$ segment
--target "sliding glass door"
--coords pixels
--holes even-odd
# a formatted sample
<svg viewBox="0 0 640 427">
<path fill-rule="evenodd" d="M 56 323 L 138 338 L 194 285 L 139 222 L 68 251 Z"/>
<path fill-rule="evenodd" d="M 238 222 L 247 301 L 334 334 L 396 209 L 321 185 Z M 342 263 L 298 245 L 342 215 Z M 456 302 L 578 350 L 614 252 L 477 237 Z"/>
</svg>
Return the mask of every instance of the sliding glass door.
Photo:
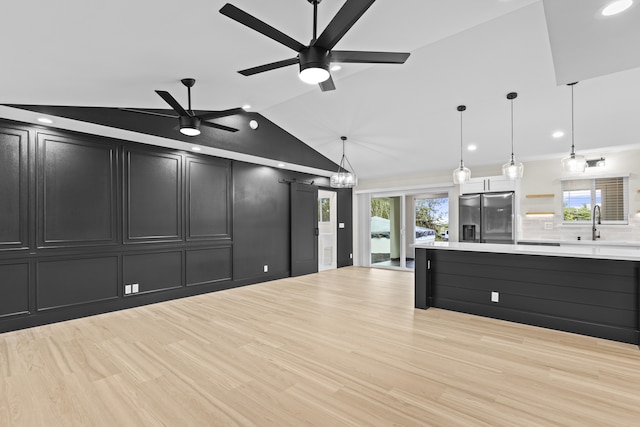
<svg viewBox="0 0 640 427">
<path fill-rule="evenodd" d="M 369 194 L 360 196 L 361 215 L 365 216 L 366 226 L 361 227 L 362 236 L 365 240 L 361 240 L 359 244 L 365 258 L 359 258 L 360 265 L 368 265 L 374 267 L 405 269 L 414 269 L 414 244 L 429 244 L 441 241 L 447 241 L 449 237 L 449 189 L 441 189 L 432 192 L 396 194 Z"/>
<path fill-rule="evenodd" d="M 370 262 L 372 266 L 397 267 L 405 267 L 404 262 L 404 252 L 402 230 L 403 230 L 402 215 L 402 205 L 400 196 L 392 197 L 371 197 L 370 225 L 371 238 L 370 245 L 370 254 L 371 258 Z"/>
</svg>

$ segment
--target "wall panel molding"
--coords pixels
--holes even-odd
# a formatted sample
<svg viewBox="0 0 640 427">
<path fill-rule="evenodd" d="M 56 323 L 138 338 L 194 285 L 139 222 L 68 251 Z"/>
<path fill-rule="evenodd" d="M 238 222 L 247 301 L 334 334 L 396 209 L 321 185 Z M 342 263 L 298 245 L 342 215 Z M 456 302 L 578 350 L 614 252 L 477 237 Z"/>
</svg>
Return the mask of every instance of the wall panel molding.
<svg viewBox="0 0 640 427">
<path fill-rule="evenodd" d="M 139 149 L 133 149 L 126 147 L 124 151 L 124 244 L 179 241 L 183 240 L 183 226 L 182 222 L 183 212 L 182 160 L 181 154 L 167 152 L 163 150 Z"/>
<path fill-rule="evenodd" d="M 116 145 L 103 142 L 95 142 L 87 138 L 82 140 L 65 136 L 39 133 L 36 138 L 37 247 L 58 247 L 117 244 L 117 182 Z"/>
<path fill-rule="evenodd" d="M 0 131 L 0 250 L 9 249 L 19 249 L 28 247 L 28 200 L 29 196 L 28 185 L 28 155 L 29 135 L 28 131 L 5 126 L 1 126 Z"/>
<path fill-rule="evenodd" d="M 187 240 L 216 239 L 222 239 L 231 240 L 232 197 L 231 174 L 231 161 L 211 158 L 187 157 L 186 162 L 186 229 Z"/>
</svg>

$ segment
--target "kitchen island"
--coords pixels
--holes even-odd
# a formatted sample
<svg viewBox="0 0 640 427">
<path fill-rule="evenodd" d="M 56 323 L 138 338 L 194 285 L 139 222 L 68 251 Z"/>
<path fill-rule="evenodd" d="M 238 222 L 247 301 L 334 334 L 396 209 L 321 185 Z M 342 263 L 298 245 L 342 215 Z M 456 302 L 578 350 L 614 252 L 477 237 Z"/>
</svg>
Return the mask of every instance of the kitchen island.
<svg viewBox="0 0 640 427">
<path fill-rule="evenodd" d="M 436 307 L 581 334 L 640 345 L 640 310 L 639 283 L 640 247 L 585 246 L 552 246 L 464 243 L 451 242 L 428 245 L 415 245 L 415 307 L 425 309 Z"/>
</svg>

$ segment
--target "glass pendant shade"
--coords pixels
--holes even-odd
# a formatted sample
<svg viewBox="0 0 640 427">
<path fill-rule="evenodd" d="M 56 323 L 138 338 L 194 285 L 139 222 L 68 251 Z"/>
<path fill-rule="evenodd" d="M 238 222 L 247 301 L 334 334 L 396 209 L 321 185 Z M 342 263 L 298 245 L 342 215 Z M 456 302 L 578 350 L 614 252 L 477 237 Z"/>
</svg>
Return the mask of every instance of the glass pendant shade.
<svg viewBox="0 0 640 427">
<path fill-rule="evenodd" d="M 580 155 L 576 155 L 573 151 L 570 155 L 562 159 L 562 166 L 564 171 L 571 173 L 581 173 L 585 172 L 587 164 L 585 157 Z"/>
<path fill-rule="evenodd" d="M 524 167 L 522 163 L 514 161 L 516 160 L 512 157 L 510 161 L 506 163 L 502 166 L 502 174 L 507 178 L 513 180 L 522 178 L 523 176 Z"/>
<path fill-rule="evenodd" d="M 466 106 L 461 105 L 456 108 L 460 113 L 460 166 L 453 170 L 453 180 L 454 184 L 462 184 L 468 182 L 470 179 L 471 173 L 469 169 L 464 166 L 463 157 L 463 139 L 462 112 L 466 111 Z"/>
<path fill-rule="evenodd" d="M 468 182 L 470 179 L 471 174 L 470 169 L 464 167 L 463 163 L 461 163 L 461 166 L 453 171 L 453 180 L 454 184 L 462 184 Z"/>
<path fill-rule="evenodd" d="M 353 171 L 353 168 L 345 154 L 345 142 L 347 138 L 343 135 L 341 138 L 343 145 L 343 149 L 342 156 L 337 172 L 333 174 L 330 178 L 330 186 L 333 188 L 354 188 L 357 184 L 357 177 L 355 173 L 348 170 Z M 348 165 L 349 170 L 345 169 Z"/>
<path fill-rule="evenodd" d="M 519 179 L 523 177 L 524 167 L 522 163 L 515 161 L 514 150 L 513 115 L 513 101 L 517 96 L 517 92 L 510 92 L 506 97 L 511 103 L 511 156 L 509 161 L 502 166 L 502 172 L 503 176 L 511 180 Z"/>
</svg>

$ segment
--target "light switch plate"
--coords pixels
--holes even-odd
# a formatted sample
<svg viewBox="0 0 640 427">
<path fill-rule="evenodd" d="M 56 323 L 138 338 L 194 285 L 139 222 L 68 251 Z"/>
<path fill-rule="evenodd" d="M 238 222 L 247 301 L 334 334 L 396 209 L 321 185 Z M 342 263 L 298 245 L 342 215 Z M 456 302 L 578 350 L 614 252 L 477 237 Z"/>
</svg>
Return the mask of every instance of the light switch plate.
<svg viewBox="0 0 640 427">
<path fill-rule="evenodd" d="M 341 223 L 343 222 L 339 223 L 338 228 L 343 229 L 345 228 L 345 223 Z"/>
<path fill-rule="evenodd" d="M 268 265 L 264 265 L 263 270 L 266 274 L 268 271 Z"/>
<path fill-rule="evenodd" d="M 131 285 L 131 289 L 132 293 L 138 293 L 139 291 L 139 284 L 137 283 Z"/>
<path fill-rule="evenodd" d="M 125 285 L 124 289 L 124 293 L 125 295 L 133 293 L 132 292 L 132 287 L 129 283 L 128 285 Z"/>
</svg>

